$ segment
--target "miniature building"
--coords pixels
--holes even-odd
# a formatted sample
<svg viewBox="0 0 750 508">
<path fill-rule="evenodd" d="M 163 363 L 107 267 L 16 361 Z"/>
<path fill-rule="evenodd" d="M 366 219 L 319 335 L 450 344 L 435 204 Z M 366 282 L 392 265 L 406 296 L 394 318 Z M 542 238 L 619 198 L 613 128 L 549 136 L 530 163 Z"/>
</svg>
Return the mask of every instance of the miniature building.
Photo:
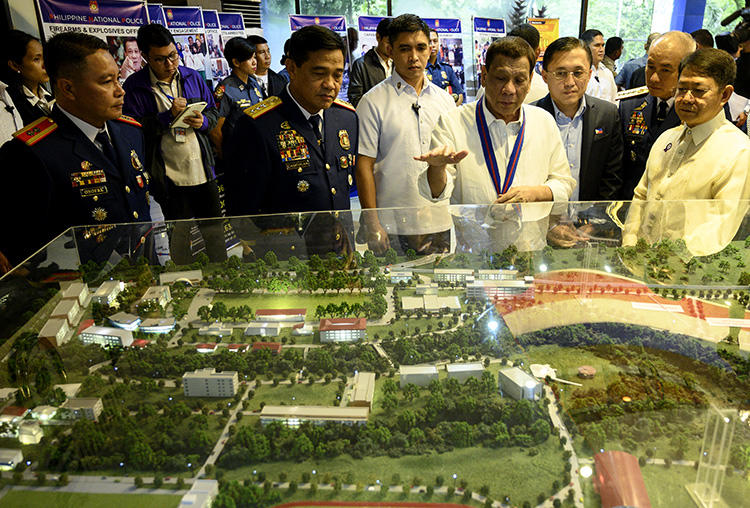
<svg viewBox="0 0 750 508">
<path fill-rule="evenodd" d="M 52 346 L 57 346 L 62 345 L 65 341 L 65 339 L 70 330 L 68 323 L 66 319 L 49 319 L 46 323 L 38 335 L 39 339 L 46 339 L 50 342 Z"/>
<path fill-rule="evenodd" d="M 141 323 L 141 318 L 135 315 L 120 311 L 107 318 L 114 327 L 132 331 L 136 331 Z"/>
<path fill-rule="evenodd" d="M 196 349 L 198 353 L 213 353 L 218 345 L 215 343 L 202 343 L 200 344 L 196 344 Z"/>
<path fill-rule="evenodd" d="M 498 377 L 499 389 L 502 396 L 507 396 L 517 400 L 527 399 L 528 400 L 539 400 L 542 395 L 542 384 L 524 371 L 517 367 L 512 367 L 498 371 Z"/>
<path fill-rule="evenodd" d="M 312 326 L 304 323 L 299 323 L 292 326 L 292 335 L 313 335 L 313 330 Z"/>
<path fill-rule="evenodd" d="M 433 295 L 423 295 L 424 309 L 427 312 L 438 312 L 446 308 L 452 311 L 459 310 L 462 308 L 457 296 L 447 296 L 441 297 Z"/>
<path fill-rule="evenodd" d="M 366 318 L 342 318 L 340 319 L 322 319 L 320 322 L 320 343 L 333 342 L 354 342 L 366 338 Z"/>
<path fill-rule="evenodd" d="M 77 324 L 79 317 L 80 307 L 77 300 L 73 299 L 71 300 L 61 300 L 55 307 L 50 315 L 50 319 L 66 319 L 71 328 Z"/>
<path fill-rule="evenodd" d="M 62 299 L 65 300 L 70 299 L 77 300 L 79 306 L 83 308 L 86 304 L 89 296 L 89 292 L 87 284 L 80 282 L 74 282 L 69 284 L 66 288 L 62 290 Z"/>
<path fill-rule="evenodd" d="M 260 414 L 260 419 L 262 426 L 275 421 L 281 421 L 291 428 L 297 428 L 303 422 L 310 422 L 316 425 L 323 425 L 329 422 L 340 423 L 350 425 L 366 425 L 369 414 L 369 407 L 306 406 L 277 406 L 265 405 Z"/>
<path fill-rule="evenodd" d="M 392 270 L 390 273 L 390 281 L 392 284 L 396 284 L 402 281 L 408 282 L 413 278 L 413 274 L 411 270 Z"/>
<path fill-rule="evenodd" d="M 454 378 L 463 384 L 469 377 L 481 378 L 484 368 L 483 364 L 480 362 L 473 362 L 469 363 L 463 363 L 447 364 L 446 369 L 448 377 Z"/>
<path fill-rule="evenodd" d="M 354 377 L 353 390 L 351 395 L 351 399 L 348 405 L 351 407 L 366 407 L 371 408 L 374 395 L 375 381 L 375 373 L 371 372 L 357 372 Z"/>
<path fill-rule="evenodd" d="M 491 300 L 499 300 L 513 298 L 511 297 L 525 296 L 529 298 L 533 298 L 533 292 L 528 291 L 533 284 L 533 277 L 530 281 L 525 279 L 514 280 L 478 280 L 466 285 L 466 297 L 470 299 Z"/>
<path fill-rule="evenodd" d="M 116 280 L 112 280 L 102 283 L 92 297 L 92 301 L 104 305 L 111 305 L 117 297 L 124 289 L 124 283 Z"/>
<path fill-rule="evenodd" d="M 31 410 L 31 414 L 32 418 L 44 422 L 52 419 L 55 415 L 58 409 L 57 407 L 45 405 L 41 405 L 36 407 Z"/>
<path fill-rule="evenodd" d="M 602 508 L 611 508 L 625 506 L 636 506 L 640 508 L 651 508 L 650 502 L 637 458 L 631 454 L 621 451 L 609 451 L 601 453 L 594 454 L 595 474 L 593 479 L 594 489 L 600 495 Z"/>
<path fill-rule="evenodd" d="M 103 347 L 129 347 L 133 341 L 133 336 L 131 331 L 118 328 L 91 326 L 80 333 L 79 338 L 84 344 L 97 344 Z"/>
<path fill-rule="evenodd" d="M 237 371 L 230 371 L 218 372 L 212 368 L 206 368 L 184 373 L 182 378 L 184 391 L 184 395 L 188 397 L 232 397 L 237 393 L 239 382 Z"/>
<path fill-rule="evenodd" d="M 227 346 L 227 350 L 231 352 L 242 353 L 242 352 L 246 352 L 248 348 L 248 344 L 230 344 L 228 345 Z"/>
<path fill-rule="evenodd" d="M 201 270 L 188 270 L 190 271 L 167 272 L 160 274 L 159 279 L 161 285 L 165 285 L 180 281 L 192 285 L 201 282 L 203 279 L 203 275 Z"/>
<path fill-rule="evenodd" d="M 434 271 L 434 280 L 438 282 L 465 282 L 474 280 L 474 271 L 471 269 L 440 269 L 436 268 Z"/>
<path fill-rule="evenodd" d="M 19 449 L 0 449 L 0 470 L 7 471 L 15 470 L 17 465 L 23 462 L 23 452 Z"/>
<path fill-rule="evenodd" d="M 418 284 L 416 287 L 416 295 L 437 295 L 439 286 L 437 283 L 431 283 L 429 284 Z"/>
<path fill-rule="evenodd" d="M 165 307 L 172 299 L 169 287 L 164 285 L 156 286 L 149 287 L 140 300 L 140 303 L 155 302 L 161 307 Z"/>
<path fill-rule="evenodd" d="M 228 336 L 232 335 L 232 327 L 226 327 L 221 323 L 214 323 L 210 325 L 199 328 L 198 334 L 204 336 L 220 336 L 218 337 Z"/>
<path fill-rule="evenodd" d="M 419 296 L 420 297 L 403 296 L 405 297 L 401 297 L 401 304 L 403 310 L 407 310 L 424 309 L 424 302 L 423 297 Z"/>
<path fill-rule="evenodd" d="M 177 321 L 173 318 L 152 318 L 146 319 L 141 323 L 140 330 L 145 333 L 160 334 L 164 334 L 168 333 L 174 329 Z"/>
<path fill-rule="evenodd" d="M 193 483 L 190 489 L 182 498 L 177 508 L 210 508 L 219 491 L 217 480 L 196 479 Z"/>
<path fill-rule="evenodd" d="M 31 411 L 27 408 L 16 406 L 8 406 L 4 408 L 0 414 L 0 422 L 14 423 L 18 423 Z"/>
<path fill-rule="evenodd" d="M 278 354 L 282 351 L 282 344 L 274 342 L 257 342 L 252 344 L 252 351 L 269 350 L 273 353 Z"/>
<path fill-rule="evenodd" d="M 518 278 L 518 270 L 496 269 L 481 269 L 476 271 L 475 280 L 514 280 Z"/>
<path fill-rule="evenodd" d="M 256 310 L 255 315 L 256 320 L 261 321 L 274 321 L 293 322 L 304 321 L 307 311 L 304 307 L 297 309 L 260 309 Z"/>
<path fill-rule="evenodd" d="M 20 443 L 25 445 L 38 444 L 44 435 L 43 430 L 37 422 L 22 422 L 19 426 L 18 435 L 18 439 Z"/>
<path fill-rule="evenodd" d="M 278 322 L 274 323 L 257 322 L 253 323 L 250 323 L 248 327 L 245 329 L 244 334 L 246 336 L 252 336 L 275 337 L 279 335 L 281 327 Z"/>
<path fill-rule="evenodd" d="M 437 367 L 433 365 L 402 365 L 399 367 L 400 381 L 400 386 L 402 389 L 405 385 L 410 383 L 419 386 L 427 386 L 433 379 L 438 380 L 438 374 Z"/>
<path fill-rule="evenodd" d="M 585 379 L 593 379 L 597 372 L 596 368 L 592 366 L 585 365 L 578 368 L 578 377 Z"/>
<path fill-rule="evenodd" d="M 103 410 L 102 400 L 99 398 L 70 398 L 65 401 L 61 407 L 68 410 L 67 417 L 73 419 L 80 419 L 85 418 L 89 420 L 96 421 Z"/>
</svg>

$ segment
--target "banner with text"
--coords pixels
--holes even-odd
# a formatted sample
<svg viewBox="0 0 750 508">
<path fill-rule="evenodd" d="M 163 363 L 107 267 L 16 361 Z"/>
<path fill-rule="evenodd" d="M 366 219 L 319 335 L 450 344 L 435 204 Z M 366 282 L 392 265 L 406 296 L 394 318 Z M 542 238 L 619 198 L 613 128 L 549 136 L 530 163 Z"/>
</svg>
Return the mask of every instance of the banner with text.
<svg viewBox="0 0 750 508">
<path fill-rule="evenodd" d="M 148 23 L 148 15 L 145 1 L 112 0 L 101 1 L 91 0 L 37 0 L 42 37 L 46 40 L 59 33 L 71 31 L 78 31 L 95 36 L 106 41 L 109 49 L 120 69 L 120 78 L 123 82 L 129 75 L 141 69 L 143 61 L 135 39 L 139 27 Z"/>
<path fill-rule="evenodd" d="M 359 16 L 358 20 L 359 38 L 357 48 L 355 48 L 352 54 L 352 59 L 358 58 L 364 55 L 370 49 L 377 45 L 376 33 L 377 27 L 381 20 L 385 19 L 385 17 L 371 16 Z"/>
<path fill-rule="evenodd" d="M 557 39 L 559 38 L 559 24 L 560 20 L 556 18 L 528 18 L 528 23 L 536 27 L 540 35 L 540 49 L 541 51 L 538 60 L 540 62 L 542 61 L 546 47 Z"/>
<path fill-rule="evenodd" d="M 218 16 L 220 28 L 219 47 L 219 52 L 221 55 L 221 65 L 225 73 L 224 76 L 228 76 L 231 72 L 228 63 L 224 57 L 224 47 L 227 41 L 234 37 L 245 37 L 245 28 L 243 19 L 241 14 L 237 13 L 229 13 L 219 12 Z"/>
<path fill-rule="evenodd" d="M 166 22 L 163 9 L 161 4 L 147 4 L 148 10 L 149 19 L 150 23 L 155 23 L 166 27 Z"/>
<path fill-rule="evenodd" d="M 473 17 L 473 52 L 474 56 L 473 63 L 475 67 L 475 75 L 478 79 L 476 84 L 477 90 L 481 85 L 481 71 L 485 61 L 486 52 L 490 44 L 497 39 L 506 35 L 506 25 L 503 19 Z"/>
<path fill-rule="evenodd" d="M 206 63 L 208 56 L 205 31 L 201 7 L 168 7 L 163 7 L 166 20 L 166 25 L 174 37 L 176 48 L 181 60 L 181 64 L 199 72 L 204 79 L 206 78 Z"/>
<path fill-rule="evenodd" d="M 315 25 L 319 25 L 330 29 L 335 32 L 343 38 L 345 48 L 347 48 L 345 52 L 345 65 L 341 88 L 338 96 L 343 100 L 347 100 L 347 96 L 349 81 L 349 77 L 350 57 L 348 49 L 348 43 L 346 20 L 344 16 L 321 15 L 322 16 L 306 15 L 289 15 L 290 26 L 292 33 L 306 26 Z"/>
<path fill-rule="evenodd" d="M 464 61 L 463 59 L 464 53 L 462 37 L 462 29 L 460 19 L 448 18 L 422 18 L 429 27 L 438 33 L 440 44 L 438 52 L 438 59 L 451 65 L 462 86 L 466 90 L 466 81 Z"/>
<path fill-rule="evenodd" d="M 229 75 L 229 70 L 224 65 L 223 52 L 220 47 L 220 37 L 221 31 L 217 10 L 202 9 L 204 26 L 206 37 L 207 54 L 206 65 L 206 78 L 213 82 L 212 88 L 219 84 L 220 80 Z"/>
</svg>

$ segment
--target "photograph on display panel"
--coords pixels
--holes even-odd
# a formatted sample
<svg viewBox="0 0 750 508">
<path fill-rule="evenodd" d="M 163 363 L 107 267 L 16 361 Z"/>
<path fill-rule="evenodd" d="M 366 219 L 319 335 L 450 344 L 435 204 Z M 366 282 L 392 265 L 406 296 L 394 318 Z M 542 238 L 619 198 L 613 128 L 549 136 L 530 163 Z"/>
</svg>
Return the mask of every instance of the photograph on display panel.
<svg viewBox="0 0 750 508">
<path fill-rule="evenodd" d="M 106 39 L 109 50 L 116 62 L 120 70 L 119 80 L 124 81 L 132 74 L 140 70 L 145 63 L 137 44 L 136 37 L 107 36 Z"/>
</svg>

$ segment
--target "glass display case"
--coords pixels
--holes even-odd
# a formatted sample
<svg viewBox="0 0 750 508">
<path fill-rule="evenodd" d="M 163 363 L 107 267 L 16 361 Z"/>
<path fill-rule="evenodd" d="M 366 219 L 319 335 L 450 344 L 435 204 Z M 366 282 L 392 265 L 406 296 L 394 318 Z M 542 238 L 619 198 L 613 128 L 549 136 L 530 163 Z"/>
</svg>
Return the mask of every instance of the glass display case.
<svg viewBox="0 0 750 508">
<path fill-rule="evenodd" d="M 95 505 L 204 506 L 342 506 L 450 503 L 468 506 L 736 507 L 748 505 L 750 457 L 750 313 L 750 231 L 746 202 L 538 203 L 440 208 L 452 224 L 451 231 L 399 237 L 400 221 L 418 222 L 424 209 L 378 211 L 386 236 L 368 234 L 359 210 L 158 223 L 71 228 L 0 280 L 0 468 L 9 499 L 27 506 L 60 505 L 58 496 L 91 496 Z"/>
</svg>

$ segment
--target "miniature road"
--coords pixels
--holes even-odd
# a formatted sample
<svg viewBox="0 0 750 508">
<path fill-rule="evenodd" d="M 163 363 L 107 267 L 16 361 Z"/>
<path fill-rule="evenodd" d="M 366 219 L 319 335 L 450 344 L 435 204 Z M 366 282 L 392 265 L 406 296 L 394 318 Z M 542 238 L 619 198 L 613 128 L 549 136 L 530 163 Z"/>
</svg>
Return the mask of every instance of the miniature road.
<svg viewBox="0 0 750 508">
<path fill-rule="evenodd" d="M 558 428 L 561 436 L 566 437 L 566 442 L 563 448 L 571 452 L 571 456 L 569 460 L 571 467 L 571 481 L 573 490 L 575 494 L 574 501 L 576 507 L 583 508 L 583 494 L 578 473 L 579 469 L 579 461 L 575 450 L 572 444 L 572 439 L 560 416 L 554 395 L 552 391 L 548 386 L 544 386 L 545 395 L 549 402 L 548 408 L 551 421 L 554 427 Z M 550 499 L 538 506 L 543 507 L 552 507 L 554 499 L 565 500 L 569 487 L 566 485 Z"/>
</svg>

